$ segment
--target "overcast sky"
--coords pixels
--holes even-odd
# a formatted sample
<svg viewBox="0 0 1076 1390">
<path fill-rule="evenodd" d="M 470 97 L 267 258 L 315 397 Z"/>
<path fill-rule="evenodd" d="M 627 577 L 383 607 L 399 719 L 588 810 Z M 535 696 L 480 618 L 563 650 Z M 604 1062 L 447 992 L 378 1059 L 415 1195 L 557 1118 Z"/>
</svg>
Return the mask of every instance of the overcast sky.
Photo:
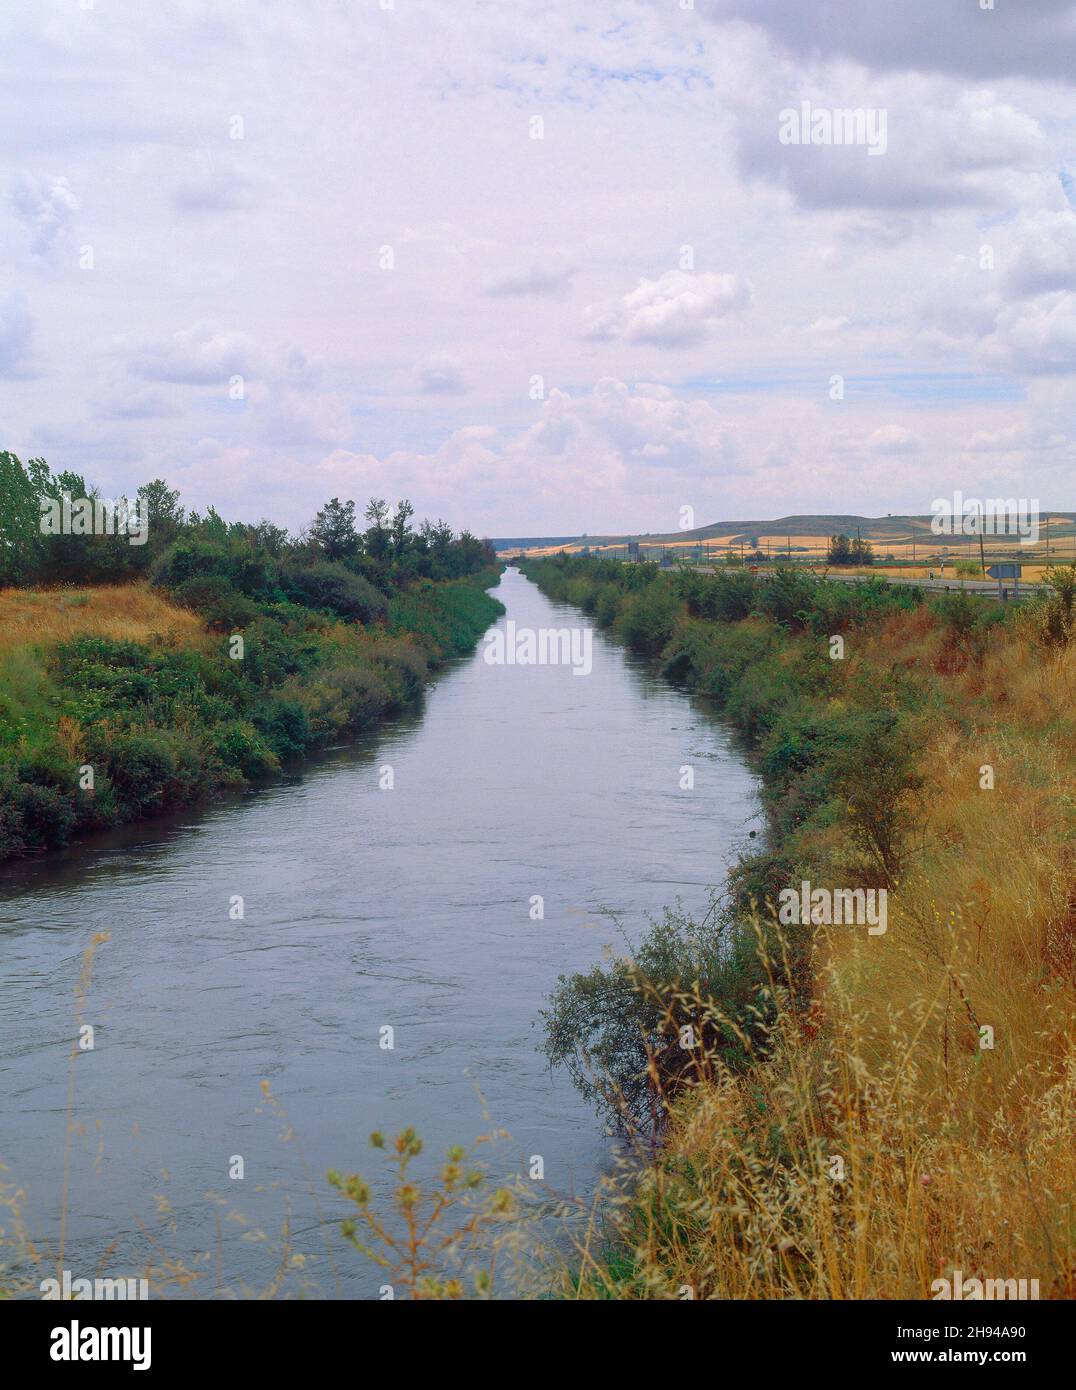
<svg viewBox="0 0 1076 1390">
<path fill-rule="evenodd" d="M 1021 496 L 1076 509 L 1076 6 L 1053 0 L 827 0 L 324 0 L 6 0 L 0 15 L 0 242 L 0 446 L 82 472 L 111 495 L 162 475 L 195 507 L 300 526 L 328 496 L 410 498 L 419 512 L 492 535 L 675 529 L 687 505 L 698 523 L 801 512 L 925 512 L 939 495 Z M 864 146 L 782 144 L 781 111 L 804 103 L 885 112 L 885 153 Z"/>
</svg>

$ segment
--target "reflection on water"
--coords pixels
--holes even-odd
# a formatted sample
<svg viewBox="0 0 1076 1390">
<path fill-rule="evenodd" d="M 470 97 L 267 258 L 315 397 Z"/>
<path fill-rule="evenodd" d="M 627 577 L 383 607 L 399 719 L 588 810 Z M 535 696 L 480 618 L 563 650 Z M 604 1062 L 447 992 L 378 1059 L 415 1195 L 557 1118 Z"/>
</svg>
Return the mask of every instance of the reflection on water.
<svg viewBox="0 0 1076 1390">
<path fill-rule="evenodd" d="M 488 666 L 479 651 L 440 676 L 421 710 L 309 767 L 301 778 L 169 822 L 127 828 L 38 863 L 0 870 L 0 1158 L 28 1191 L 27 1220 L 33 1237 L 55 1240 L 62 1187 L 68 1057 L 75 1028 L 74 988 L 83 951 L 96 931 L 111 934 L 97 953 L 83 1020 L 95 1027 L 95 1050 L 79 1055 L 67 1267 L 90 1274 L 102 1256 L 113 1273 L 145 1257 L 145 1229 L 156 1230 L 155 1195 L 167 1197 L 178 1229 L 165 1246 L 182 1254 L 216 1247 L 214 1192 L 273 1234 L 290 1208 L 298 1245 L 318 1251 L 318 1223 L 340 1213 L 323 1180 L 327 1167 L 377 1174 L 365 1136 L 414 1125 L 435 1155 L 496 1125 L 511 1132 L 501 1160 L 514 1169 L 527 1155 L 543 1155 L 547 1183 L 558 1192 L 586 1192 L 608 1155 L 599 1124 L 561 1075 L 550 1075 L 537 1051 L 537 1013 L 560 973 L 590 967 L 617 932 L 602 910 L 615 911 L 633 939 L 666 902 L 702 909 L 756 813 L 755 785 L 719 723 L 618 646 L 595 635 L 592 673 L 581 678 L 562 666 Z M 510 569 L 497 590 L 517 626 L 563 626 L 584 622 Z M 224 1282 L 268 1282 L 268 1253 L 223 1222 Z M 336 1253 L 338 1285 L 324 1264 L 318 1276 L 326 1291 L 374 1297 L 382 1279 L 354 1253 Z M 258 1088 L 266 1079 L 300 1141 L 286 1143 Z M 695 790 L 680 791 L 681 765 L 695 766 Z M 228 1181 L 231 1156 L 243 1156 L 245 1180 Z M 530 899 L 542 895 L 545 920 L 530 920 Z M 243 921 L 229 916 L 234 897 L 244 898 Z M 394 1049 L 378 1046 L 384 1027 L 393 1029 Z M 392 767 L 393 790 L 381 790 L 382 768 Z"/>
</svg>

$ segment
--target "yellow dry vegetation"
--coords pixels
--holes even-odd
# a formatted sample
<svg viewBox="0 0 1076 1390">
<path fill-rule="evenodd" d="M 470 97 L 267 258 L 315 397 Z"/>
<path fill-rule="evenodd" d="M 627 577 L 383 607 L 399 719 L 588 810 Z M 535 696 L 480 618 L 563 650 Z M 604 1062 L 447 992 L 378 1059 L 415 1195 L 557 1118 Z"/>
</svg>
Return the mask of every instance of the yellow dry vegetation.
<svg viewBox="0 0 1076 1390">
<path fill-rule="evenodd" d="M 154 635 L 169 636 L 182 645 L 198 645 L 206 634 L 198 616 L 168 602 L 146 583 L 78 588 L 36 589 L 0 589 L 0 653 L 26 647 L 51 646 L 85 635 L 144 642 Z"/>
<path fill-rule="evenodd" d="M 1076 646 L 1043 652 L 1020 627 L 1000 634 L 981 662 L 958 662 L 928 613 L 899 614 L 850 658 L 865 674 L 894 666 L 943 681 L 958 717 L 927 708 L 920 723 L 921 819 L 903 877 L 889 893 L 887 932 L 873 936 L 853 928 L 818 928 L 807 1009 L 784 995 L 765 1055 L 743 1075 L 713 1061 L 710 1076 L 676 1104 L 670 1133 L 659 1157 L 613 1201 L 632 1259 L 630 1277 L 612 1277 L 598 1241 L 582 1243 L 583 1280 L 568 1296 L 677 1298 L 686 1285 L 696 1297 L 751 1298 L 923 1299 L 938 1295 L 941 1279 L 1037 1280 L 1041 1298 L 1076 1297 Z"/>
</svg>

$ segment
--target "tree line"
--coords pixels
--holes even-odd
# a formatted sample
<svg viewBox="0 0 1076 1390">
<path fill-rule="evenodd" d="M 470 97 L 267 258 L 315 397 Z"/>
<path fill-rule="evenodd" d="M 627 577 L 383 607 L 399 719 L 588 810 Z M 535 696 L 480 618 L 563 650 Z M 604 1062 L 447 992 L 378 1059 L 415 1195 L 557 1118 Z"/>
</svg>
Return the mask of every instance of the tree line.
<svg viewBox="0 0 1076 1390">
<path fill-rule="evenodd" d="M 496 561 L 492 546 L 464 529 L 458 536 L 448 523 L 425 521 L 415 530 L 413 505 L 404 498 L 391 508 L 384 498 L 371 499 L 360 519 L 354 501 L 332 498 L 317 513 L 312 523 L 295 535 L 267 520 L 250 523 L 225 521 L 211 505 L 204 513 L 182 507 L 179 493 L 159 478 L 140 486 L 133 499 L 117 498 L 121 524 L 104 534 L 95 533 L 92 524 L 51 534 L 43 522 L 65 500 L 102 501 L 100 490 L 72 471 L 53 473 L 43 458 L 22 462 L 14 453 L 0 451 L 0 586 L 45 586 L 69 583 L 102 583 L 182 573 L 187 577 L 235 576 L 251 566 L 262 569 L 262 588 L 278 591 L 250 596 L 290 598 L 288 575 L 318 566 L 334 566 L 337 580 L 344 583 L 341 572 L 361 579 L 388 595 L 422 579 L 453 579 L 476 573 Z M 121 525 L 125 507 L 149 521 L 144 544 L 133 544 Z"/>
</svg>

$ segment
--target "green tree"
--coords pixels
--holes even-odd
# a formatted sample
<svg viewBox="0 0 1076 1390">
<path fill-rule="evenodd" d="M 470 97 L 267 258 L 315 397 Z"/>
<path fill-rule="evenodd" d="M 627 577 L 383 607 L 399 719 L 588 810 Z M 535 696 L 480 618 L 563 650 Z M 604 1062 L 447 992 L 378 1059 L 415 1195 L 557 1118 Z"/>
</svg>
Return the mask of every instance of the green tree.
<svg viewBox="0 0 1076 1390">
<path fill-rule="evenodd" d="M 849 565 L 853 563 L 852 543 L 847 535 L 840 533 L 829 538 L 827 553 L 827 562 L 834 565 Z"/>
<path fill-rule="evenodd" d="M 309 536 L 317 549 L 321 551 L 326 559 L 333 562 L 346 560 L 358 554 L 361 545 L 355 522 L 355 503 L 351 500 L 344 502 L 334 497 L 317 513 Z"/>
<path fill-rule="evenodd" d="M 398 501 L 391 528 L 393 557 L 398 559 L 404 555 L 410 547 L 413 536 L 409 523 L 414 515 L 414 507 L 407 499 Z"/>
<path fill-rule="evenodd" d="M 386 524 L 389 508 L 385 499 L 372 498 L 364 511 L 364 519 L 371 523 L 365 534 L 367 552 L 377 561 L 385 561 L 388 552 L 390 532 Z"/>
<path fill-rule="evenodd" d="M 0 454 L 0 585 L 24 584 L 37 578 L 44 561 L 46 540 L 41 531 L 42 501 L 53 494 L 53 484 L 47 464 L 41 459 L 32 459 L 24 466 L 15 454 L 3 450 Z"/>
<path fill-rule="evenodd" d="M 175 540 L 184 522 L 184 509 L 180 506 L 178 490 L 171 490 L 164 479 L 156 479 L 138 488 L 137 493 L 148 514 L 151 542 L 155 550 L 160 550 Z"/>
</svg>

